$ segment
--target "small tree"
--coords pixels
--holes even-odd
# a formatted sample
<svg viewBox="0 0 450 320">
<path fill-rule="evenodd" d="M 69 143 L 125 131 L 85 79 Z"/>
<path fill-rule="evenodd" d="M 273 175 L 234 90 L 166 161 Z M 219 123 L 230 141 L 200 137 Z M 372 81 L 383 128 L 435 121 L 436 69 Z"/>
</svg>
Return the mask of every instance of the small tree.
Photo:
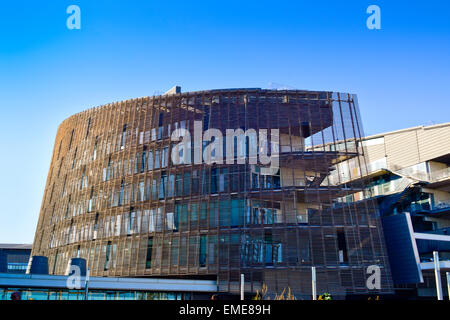
<svg viewBox="0 0 450 320">
<path fill-rule="evenodd" d="M 290 288 L 289 286 L 286 294 L 286 289 L 283 289 L 282 293 L 279 295 L 275 294 L 274 300 L 297 300 L 297 299 L 292 293 Z M 252 298 L 254 299 L 252 300 L 270 300 L 270 297 L 266 297 L 268 289 L 266 285 L 264 284 L 263 283 L 261 290 L 257 290 L 256 296 Z"/>
<path fill-rule="evenodd" d="M 257 291 L 256 296 L 252 299 L 255 300 L 265 300 L 265 297 L 267 293 L 267 287 L 263 282 L 261 290 L 262 291 L 258 290 Z"/>
<path fill-rule="evenodd" d="M 297 300 L 297 299 L 291 292 L 291 291 L 290 287 L 288 287 L 288 291 L 286 297 L 285 295 L 286 289 L 283 289 L 282 293 L 280 295 L 276 295 L 275 298 L 275 300 Z"/>
<path fill-rule="evenodd" d="M 318 297 L 318 300 L 332 300 L 332 296 L 328 293 L 324 293 Z"/>
</svg>

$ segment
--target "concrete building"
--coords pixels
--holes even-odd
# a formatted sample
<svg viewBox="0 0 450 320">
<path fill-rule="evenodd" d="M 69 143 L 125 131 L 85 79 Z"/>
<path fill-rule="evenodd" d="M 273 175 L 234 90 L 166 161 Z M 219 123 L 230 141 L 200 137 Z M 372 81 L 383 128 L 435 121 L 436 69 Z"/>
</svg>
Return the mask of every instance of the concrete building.
<svg viewBox="0 0 450 320">
<path fill-rule="evenodd" d="M 31 252 L 32 246 L 31 244 L 0 244 L 0 273 L 25 273 L 26 271 Z"/>
</svg>

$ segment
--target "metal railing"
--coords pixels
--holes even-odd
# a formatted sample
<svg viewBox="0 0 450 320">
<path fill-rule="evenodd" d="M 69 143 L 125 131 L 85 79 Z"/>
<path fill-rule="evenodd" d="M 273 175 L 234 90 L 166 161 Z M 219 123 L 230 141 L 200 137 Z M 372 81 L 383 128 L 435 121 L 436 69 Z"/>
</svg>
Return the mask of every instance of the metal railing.
<svg viewBox="0 0 450 320">
<path fill-rule="evenodd" d="M 441 180 L 446 179 L 450 177 L 450 167 L 447 167 L 447 168 L 440 170 L 435 171 L 430 173 L 430 182 L 436 182 Z"/>
<path fill-rule="evenodd" d="M 337 170 L 332 172 L 329 176 L 329 185 L 335 185 L 344 184 L 356 179 L 363 177 L 377 171 L 387 168 L 386 158 L 383 158 L 372 162 L 367 165 L 367 170 L 365 166 L 360 167 L 355 165 L 353 168 L 350 164 L 348 167 L 340 166 Z"/>
</svg>

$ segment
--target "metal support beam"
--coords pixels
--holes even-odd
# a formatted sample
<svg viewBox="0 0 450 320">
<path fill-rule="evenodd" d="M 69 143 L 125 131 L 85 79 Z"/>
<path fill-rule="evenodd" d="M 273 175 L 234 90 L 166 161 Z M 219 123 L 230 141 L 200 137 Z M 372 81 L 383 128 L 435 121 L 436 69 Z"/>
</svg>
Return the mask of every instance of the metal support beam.
<svg viewBox="0 0 450 320">
<path fill-rule="evenodd" d="M 439 300 L 443 300 L 442 286 L 441 281 L 440 268 L 439 255 L 437 251 L 433 251 L 434 262 L 435 274 L 436 285 L 437 299 Z"/>
<path fill-rule="evenodd" d="M 244 300 L 244 291 L 245 279 L 244 274 L 241 274 L 240 293 L 240 299 L 243 300 Z"/>
<path fill-rule="evenodd" d="M 89 282 L 90 270 L 89 267 L 86 271 L 85 286 L 85 300 L 90 300 L 88 299 L 89 287 Z"/>
<path fill-rule="evenodd" d="M 312 275 L 312 299 L 315 300 L 317 299 L 316 282 L 316 269 L 315 267 L 311 267 Z"/>
<path fill-rule="evenodd" d="M 450 300 L 450 272 L 446 272 L 447 288 L 448 299 Z"/>
</svg>

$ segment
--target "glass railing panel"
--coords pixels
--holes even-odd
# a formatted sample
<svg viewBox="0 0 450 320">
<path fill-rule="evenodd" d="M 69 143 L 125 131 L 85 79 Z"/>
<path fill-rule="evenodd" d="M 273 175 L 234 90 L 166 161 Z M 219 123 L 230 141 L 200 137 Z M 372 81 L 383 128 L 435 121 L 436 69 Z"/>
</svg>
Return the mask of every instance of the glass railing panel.
<svg viewBox="0 0 450 320">
<path fill-rule="evenodd" d="M 444 169 L 435 171 L 430 173 L 430 178 L 431 182 L 434 182 L 446 179 L 450 177 L 450 167 Z"/>
</svg>

